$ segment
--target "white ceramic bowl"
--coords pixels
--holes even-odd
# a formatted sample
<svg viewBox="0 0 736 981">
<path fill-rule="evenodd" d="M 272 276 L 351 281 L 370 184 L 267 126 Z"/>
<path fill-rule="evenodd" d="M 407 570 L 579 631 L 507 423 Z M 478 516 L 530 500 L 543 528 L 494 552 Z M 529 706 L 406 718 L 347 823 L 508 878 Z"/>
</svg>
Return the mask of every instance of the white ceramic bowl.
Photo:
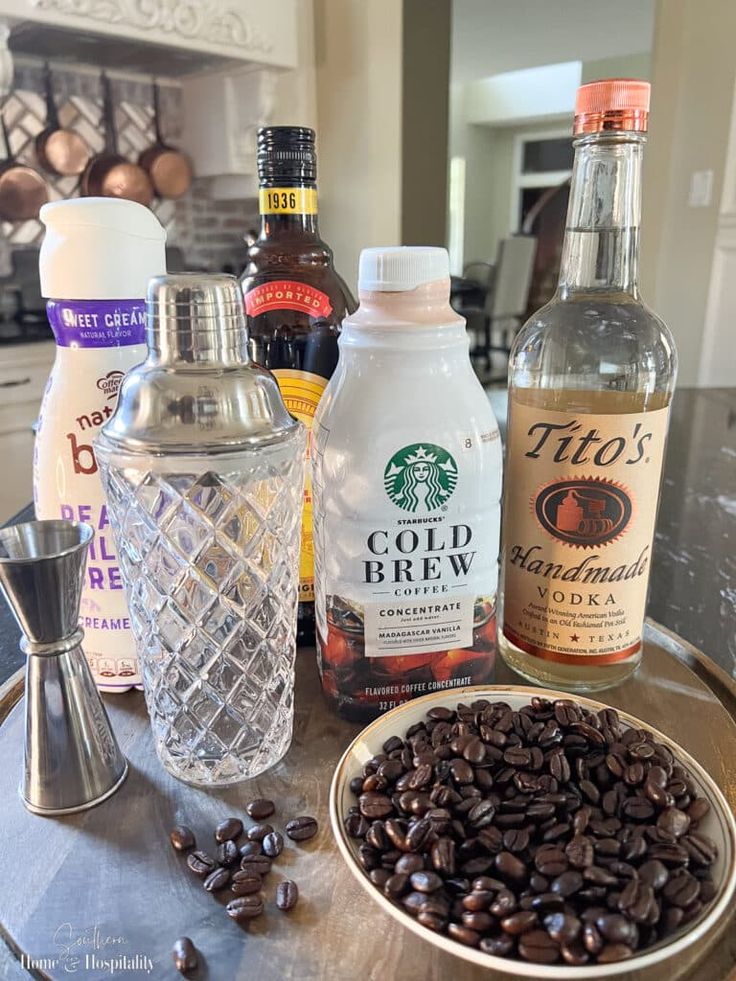
<svg viewBox="0 0 736 981">
<path fill-rule="evenodd" d="M 561 965 L 540 965 L 518 959 L 497 957 L 464 945 L 424 927 L 402 909 L 388 900 L 369 879 L 358 862 L 358 842 L 348 836 L 344 828 L 344 817 L 355 800 L 349 789 L 349 781 L 360 773 L 365 762 L 381 751 L 383 743 L 392 735 L 403 735 L 410 726 L 424 719 L 427 711 L 435 705 L 453 706 L 484 698 L 494 701 L 505 701 L 515 709 L 529 703 L 533 696 L 569 699 L 590 710 L 597 711 L 608 706 L 594 700 L 570 694 L 520 686 L 480 686 L 439 692 L 408 702 L 392 710 L 366 727 L 352 742 L 337 765 L 331 785 L 329 806 L 332 829 L 343 858 L 370 898 L 385 912 L 426 941 L 449 953 L 483 967 L 526 978 L 580 981 L 584 978 L 611 978 L 652 967 L 676 956 L 711 931 L 731 906 L 736 886 L 736 823 L 726 799 L 708 773 L 675 742 L 645 722 L 618 710 L 618 715 L 625 726 L 646 729 L 670 749 L 690 773 L 701 794 L 709 800 L 712 809 L 697 828 L 714 840 L 718 848 L 718 858 L 712 869 L 717 894 L 700 916 L 664 941 L 629 959 L 611 964 L 576 967 Z"/>
</svg>

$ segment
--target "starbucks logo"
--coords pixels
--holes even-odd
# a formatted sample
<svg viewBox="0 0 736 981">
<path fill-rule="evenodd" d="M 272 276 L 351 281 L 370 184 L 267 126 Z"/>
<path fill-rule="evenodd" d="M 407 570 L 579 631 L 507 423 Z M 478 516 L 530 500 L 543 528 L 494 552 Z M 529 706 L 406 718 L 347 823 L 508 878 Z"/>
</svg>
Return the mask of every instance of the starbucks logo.
<svg viewBox="0 0 736 981">
<path fill-rule="evenodd" d="M 384 486 L 388 496 L 394 504 L 409 512 L 429 512 L 435 510 L 448 501 L 455 489 L 458 475 L 455 460 L 447 450 L 435 444 L 423 443 L 406 446 L 393 455 L 387 464 L 384 474 Z"/>
</svg>

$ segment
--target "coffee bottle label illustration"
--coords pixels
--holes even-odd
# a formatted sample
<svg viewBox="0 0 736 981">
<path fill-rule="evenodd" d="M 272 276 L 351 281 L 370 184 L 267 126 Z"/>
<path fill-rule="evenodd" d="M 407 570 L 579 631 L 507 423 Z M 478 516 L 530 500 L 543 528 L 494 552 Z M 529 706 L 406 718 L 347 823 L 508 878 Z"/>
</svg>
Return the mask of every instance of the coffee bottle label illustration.
<svg viewBox="0 0 736 981">
<path fill-rule="evenodd" d="M 546 411 L 514 399 L 511 406 L 507 479 L 515 494 L 505 505 L 504 594 L 503 626 L 505 635 L 524 652 L 557 663 L 575 663 L 584 657 L 589 663 L 606 664 L 631 656 L 640 646 L 656 515 L 657 493 L 663 459 L 669 409 L 621 415 L 578 414 Z"/>
<path fill-rule="evenodd" d="M 497 547 L 499 519 L 498 502 L 486 501 L 478 479 L 479 455 L 463 452 L 461 438 L 397 441 L 387 436 L 367 451 L 352 479 L 357 480 L 367 505 L 349 523 L 330 513 L 319 515 L 315 532 L 325 545 L 325 575 L 317 594 L 317 631 L 319 658 L 324 687 L 334 697 L 377 707 L 379 712 L 435 689 L 484 682 L 490 678 L 496 633 Z M 320 426 L 315 434 L 315 482 L 322 478 L 322 459 L 329 442 L 329 431 Z M 480 452 L 491 456 L 491 443 Z"/>
</svg>

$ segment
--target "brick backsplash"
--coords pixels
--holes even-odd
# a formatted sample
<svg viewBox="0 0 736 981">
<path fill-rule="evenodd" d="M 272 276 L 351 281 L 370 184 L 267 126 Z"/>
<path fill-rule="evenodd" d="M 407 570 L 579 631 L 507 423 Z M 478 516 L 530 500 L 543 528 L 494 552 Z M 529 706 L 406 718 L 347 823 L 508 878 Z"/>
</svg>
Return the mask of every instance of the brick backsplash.
<svg viewBox="0 0 736 981">
<path fill-rule="evenodd" d="M 152 207 L 167 231 L 167 244 L 181 250 L 185 268 L 217 272 L 227 265 L 237 274 L 243 263 L 245 246 L 242 238 L 248 229 L 257 226 L 257 203 L 253 200 L 217 200 L 213 193 L 213 179 L 195 177 L 190 191 L 179 201 L 157 201 Z M 42 65 L 16 64 L 13 93 L 6 99 L 3 108 L 13 152 L 20 161 L 37 166 L 34 138 L 45 126 Z M 104 135 L 99 122 L 101 115 L 101 97 L 99 77 L 87 71 L 76 71 L 52 64 L 54 92 L 62 124 L 71 126 L 81 133 L 95 152 L 103 149 Z M 111 77 L 120 152 L 132 160 L 154 140 L 151 80 Z M 44 232 L 39 221 L 0 224 L 4 247 L 0 249 L 0 276 L 9 276 L 13 270 L 10 251 L 38 247 Z M 182 105 L 179 87 L 159 81 L 163 135 L 175 145 L 181 133 Z M 74 178 L 61 178 L 44 173 L 49 182 L 51 200 L 78 195 L 78 181 Z"/>
</svg>

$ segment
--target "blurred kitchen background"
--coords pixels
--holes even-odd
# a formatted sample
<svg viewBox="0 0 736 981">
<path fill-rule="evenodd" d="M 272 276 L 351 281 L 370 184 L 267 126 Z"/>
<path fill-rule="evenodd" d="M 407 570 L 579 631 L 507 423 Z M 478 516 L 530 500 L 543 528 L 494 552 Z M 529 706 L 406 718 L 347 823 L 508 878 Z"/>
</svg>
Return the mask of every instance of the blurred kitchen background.
<svg viewBox="0 0 736 981">
<path fill-rule="evenodd" d="M 644 297 L 673 328 L 681 355 L 680 385 L 732 386 L 736 375 L 736 52 L 735 0 L 444 0 L 18 0 L 0 0 L 0 86 L 10 149 L 0 140 L 0 155 L 37 169 L 52 200 L 79 194 L 78 178 L 53 176 L 39 162 L 34 140 L 47 124 L 43 65 L 48 62 L 61 125 L 78 131 L 93 153 L 104 149 L 101 71 L 110 79 L 119 152 L 132 161 L 155 142 L 152 79 L 160 86 L 160 127 L 166 141 L 188 154 L 195 178 L 184 196 L 152 203 L 168 234 L 169 269 L 242 270 L 246 236 L 258 227 L 255 163 L 255 130 L 265 123 L 299 123 L 317 128 L 320 224 L 342 274 L 354 287 L 360 248 L 390 243 L 447 245 L 451 253 L 454 305 L 467 316 L 475 367 L 485 383 L 504 385 L 507 346 L 526 315 L 547 300 L 555 289 L 572 157 L 570 131 L 575 89 L 582 82 L 611 75 L 647 78 L 653 85 L 651 132 L 645 167 L 642 285 Z M 0 522 L 31 500 L 32 427 L 54 351 L 36 274 L 41 223 L 0 221 L 0 451 L 6 475 L 0 490 Z"/>
</svg>

